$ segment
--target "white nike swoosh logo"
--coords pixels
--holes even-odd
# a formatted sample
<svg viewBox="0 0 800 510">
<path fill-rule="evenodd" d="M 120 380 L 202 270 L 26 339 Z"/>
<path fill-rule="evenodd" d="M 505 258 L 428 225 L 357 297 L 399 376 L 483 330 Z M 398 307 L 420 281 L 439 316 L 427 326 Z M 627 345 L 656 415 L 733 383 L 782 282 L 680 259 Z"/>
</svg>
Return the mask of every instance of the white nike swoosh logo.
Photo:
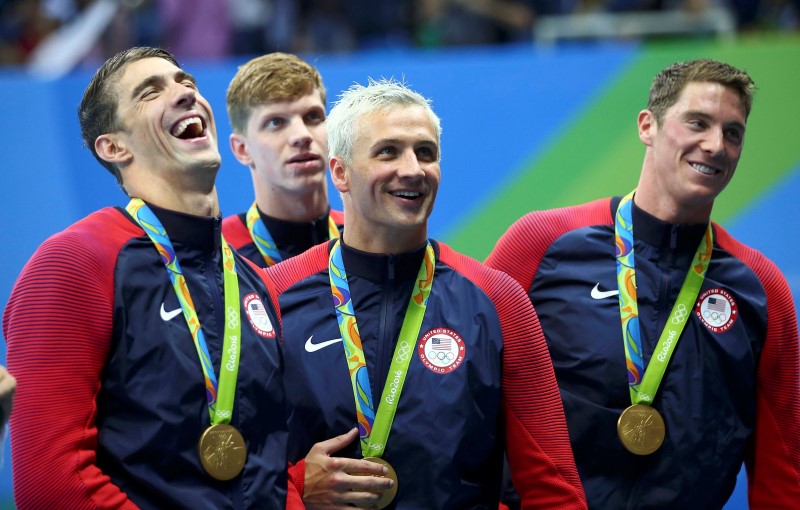
<svg viewBox="0 0 800 510">
<path fill-rule="evenodd" d="M 603 299 L 614 296 L 619 294 L 619 290 L 599 291 L 599 283 L 597 283 L 591 291 L 591 297 L 596 300 Z"/>
<path fill-rule="evenodd" d="M 305 344 L 305 350 L 309 353 L 317 351 L 326 347 L 342 341 L 341 337 L 325 341 L 318 343 L 312 343 L 313 334 L 307 340 Z"/>
<path fill-rule="evenodd" d="M 162 301 L 160 312 L 161 319 L 165 321 L 169 321 L 175 317 L 182 313 L 182 309 L 180 308 L 167 312 L 164 307 L 164 303 Z"/>
</svg>

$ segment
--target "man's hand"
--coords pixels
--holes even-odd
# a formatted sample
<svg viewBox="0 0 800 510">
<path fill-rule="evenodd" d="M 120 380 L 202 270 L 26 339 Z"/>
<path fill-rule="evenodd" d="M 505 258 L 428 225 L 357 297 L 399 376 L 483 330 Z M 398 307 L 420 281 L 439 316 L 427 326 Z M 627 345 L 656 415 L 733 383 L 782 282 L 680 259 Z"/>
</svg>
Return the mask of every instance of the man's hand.
<svg viewBox="0 0 800 510">
<path fill-rule="evenodd" d="M 16 380 L 4 367 L 0 365 L 0 428 L 9 420 L 12 408 L 13 397 L 16 387 Z"/>
<path fill-rule="evenodd" d="M 342 449 L 358 437 L 358 429 L 354 428 L 347 433 L 316 444 L 311 449 L 305 459 L 305 484 L 303 500 L 308 510 L 322 510 L 343 509 L 355 507 L 366 508 L 374 508 L 380 496 L 380 491 L 391 488 L 394 482 L 390 479 L 383 477 L 389 470 L 382 465 L 364 460 L 330 456 Z"/>
</svg>

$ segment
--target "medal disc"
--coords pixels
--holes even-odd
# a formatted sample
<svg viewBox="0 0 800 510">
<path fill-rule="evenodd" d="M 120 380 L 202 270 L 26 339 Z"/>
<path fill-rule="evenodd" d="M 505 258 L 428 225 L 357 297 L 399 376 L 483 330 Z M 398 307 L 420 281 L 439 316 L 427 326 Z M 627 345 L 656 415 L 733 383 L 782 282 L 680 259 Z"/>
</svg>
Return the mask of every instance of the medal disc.
<svg viewBox="0 0 800 510">
<path fill-rule="evenodd" d="M 398 479 L 395 469 L 385 460 L 378 457 L 365 457 L 364 460 L 383 465 L 388 468 L 388 473 L 382 477 L 391 479 L 395 482 L 392 487 L 388 489 L 380 491 L 374 491 L 375 493 L 379 492 L 381 497 L 376 504 L 377 508 L 382 509 L 389 505 L 396 496 L 398 488 Z M 371 476 L 381 476 L 379 475 L 368 475 Z M 362 473 L 352 473 L 357 475 Z"/>
<path fill-rule="evenodd" d="M 659 412 L 649 405 L 637 404 L 629 407 L 623 411 L 618 420 L 617 429 L 619 438 L 625 448 L 632 453 L 639 455 L 648 455 L 658 450 L 665 438 L 665 424 Z"/>
<path fill-rule="evenodd" d="M 223 424 L 216 424 L 207 428 L 201 436 L 198 446 L 198 451 L 202 466 L 209 475 L 217 480 L 226 481 L 234 478 L 242 471 L 246 457 L 246 448 L 244 440 L 239 431 L 231 425 Z"/>
</svg>

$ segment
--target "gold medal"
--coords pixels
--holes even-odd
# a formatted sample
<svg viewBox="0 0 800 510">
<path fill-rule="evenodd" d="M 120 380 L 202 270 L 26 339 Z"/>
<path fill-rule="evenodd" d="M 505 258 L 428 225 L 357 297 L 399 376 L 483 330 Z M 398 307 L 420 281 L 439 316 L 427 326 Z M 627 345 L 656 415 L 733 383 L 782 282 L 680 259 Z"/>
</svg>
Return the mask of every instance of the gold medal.
<svg viewBox="0 0 800 510">
<path fill-rule="evenodd" d="M 380 491 L 371 491 L 373 492 L 380 493 L 380 499 L 376 504 L 377 508 L 382 509 L 389 505 L 396 496 L 398 488 L 398 479 L 395 469 L 385 460 L 378 457 L 365 457 L 364 460 L 383 465 L 388 468 L 387 474 L 383 476 L 394 481 L 394 483 L 392 487 L 388 489 Z M 352 473 L 355 475 L 362 475 L 365 473 Z M 368 475 L 371 476 L 381 476 L 379 475 Z"/>
<path fill-rule="evenodd" d="M 201 436 L 198 446 L 198 451 L 202 466 L 209 475 L 217 480 L 226 481 L 234 478 L 242 471 L 246 458 L 246 448 L 244 440 L 239 431 L 231 425 L 223 424 L 216 424 L 207 428 Z"/>
<path fill-rule="evenodd" d="M 648 455 L 658 450 L 665 438 L 665 424 L 659 412 L 649 405 L 637 404 L 629 407 L 622 412 L 618 420 L 617 429 L 619 438 L 625 448 L 632 453 L 639 455 Z"/>
</svg>

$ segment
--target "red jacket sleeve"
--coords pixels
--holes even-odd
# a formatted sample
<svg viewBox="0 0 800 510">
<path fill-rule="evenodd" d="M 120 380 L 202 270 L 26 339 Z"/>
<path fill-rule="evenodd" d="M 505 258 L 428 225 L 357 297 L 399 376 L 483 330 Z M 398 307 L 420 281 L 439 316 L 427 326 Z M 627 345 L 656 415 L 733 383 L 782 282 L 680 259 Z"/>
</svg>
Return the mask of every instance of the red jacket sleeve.
<svg viewBox="0 0 800 510">
<path fill-rule="evenodd" d="M 13 289 L 3 320 L 3 331 L 8 344 L 7 358 L 9 368 L 18 380 L 11 434 L 14 492 L 19 510 L 53 508 L 88 509 L 137 509 L 96 465 L 97 434 L 96 419 L 96 399 L 112 333 L 113 289 L 113 266 L 121 239 L 112 239 L 114 232 L 77 233 L 74 229 L 53 237 L 43 244 L 24 268 Z"/>
<path fill-rule="evenodd" d="M 610 199 L 605 198 L 577 206 L 528 213 L 513 224 L 498 241 L 485 262 L 487 266 L 505 272 L 520 284 L 527 293 L 530 289 L 542 258 L 555 240 L 565 233 L 582 226 L 597 224 L 613 224 L 610 209 Z"/>
<path fill-rule="evenodd" d="M 304 491 L 305 461 L 304 459 L 293 465 L 290 462 L 288 473 L 289 484 L 286 509 L 288 510 L 300 510 L 305 508 L 302 498 Z"/>
<path fill-rule="evenodd" d="M 505 299 L 498 304 L 502 323 L 504 344 L 502 381 L 506 427 L 507 452 L 513 482 L 521 497 L 522 508 L 581 509 L 587 508 L 585 497 L 574 461 L 560 395 L 543 333 L 530 301 L 521 288 L 515 283 Z"/>
<path fill-rule="evenodd" d="M 487 293 L 494 303 L 499 316 L 503 335 L 502 378 L 503 405 L 506 431 L 506 449 L 513 483 L 520 496 L 523 509 L 584 509 L 588 506 L 574 461 L 561 400 L 545 339 L 531 302 L 521 287 L 506 274 L 486 268 L 466 257 L 458 258 L 446 245 L 439 243 L 442 260 L 469 277 Z"/>
<path fill-rule="evenodd" d="M 748 493 L 750 508 L 796 508 L 800 499 L 800 358 L 796 312 L 788 284 L 776 266 L 761 254 L 732 239 L 722 228 L 715 224 L 715 235 L 719 244 L 746 263 L 759 277 L 766 291 L 768 311 L 766 337 L 758 366 L 756 386 L 757 391 L 755 435 L 745 458 L 748 477 Z"/>
</svg>

